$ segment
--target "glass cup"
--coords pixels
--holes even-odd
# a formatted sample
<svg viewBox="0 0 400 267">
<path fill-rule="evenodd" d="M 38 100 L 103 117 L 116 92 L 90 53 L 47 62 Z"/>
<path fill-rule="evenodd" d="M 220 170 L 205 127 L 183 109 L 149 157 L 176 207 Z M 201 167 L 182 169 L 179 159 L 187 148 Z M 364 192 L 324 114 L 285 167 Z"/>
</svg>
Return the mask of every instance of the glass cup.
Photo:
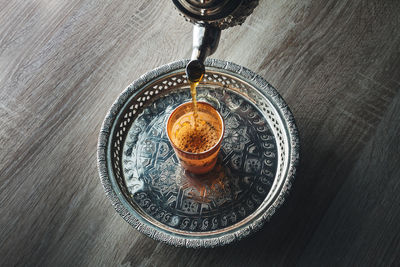
<svg viewBox="0 0 400 267">
<path fill-rule="evenodd" d="M 213 106 L 205 102 L 197 102 L 197 115 L 195 120 L 195 116 L 192 102 L 188 102 L 179 106 L 172 112 L 167 121 L 167 133 L 169 140 L 173 147 L 175 152 L 178 157 L 183 168 L 188 171 L 195 174 L 204 174 L 212 170 L 216 164 L 218 153 L 220 149 L 224 133 L 224 122 L 222 117 Z"/>
</svg>

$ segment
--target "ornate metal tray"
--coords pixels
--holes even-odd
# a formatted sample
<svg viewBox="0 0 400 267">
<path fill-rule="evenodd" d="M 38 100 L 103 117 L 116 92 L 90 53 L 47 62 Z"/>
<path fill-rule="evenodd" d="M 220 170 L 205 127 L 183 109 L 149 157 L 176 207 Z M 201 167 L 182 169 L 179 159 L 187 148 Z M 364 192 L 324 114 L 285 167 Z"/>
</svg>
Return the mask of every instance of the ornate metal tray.
<svg viewBox="0 0 400 267">
<path fill-rule="evenodd" d="M 147 73 L 131 84 L 118 98 L 105 118 L 99 138 L 98 149 L 98 165 L 101 181 L 107 194 L 118 213 L 136 229 L 152 238 L 177 246 L 196 247 L 212 247 L 226 244 L 244 237 L 260 228 L 275 212 L 278 207 L 282 204 L 294 177 L 299 155 L 297 129 L 291 112 L 276 90 L 261 77 L 245 68 L 229 62 L 212 59 L 206 60 L 206 74 L 198 89 L 198 99 L 214 105 L 223 117 L 226 125 L 224 138 L 217 165 L 211 173 L 202 177 L 195 177 L 183 171 L 166 136 L 165 127 L 167 117 L 174 108 L 184 102 L 191 101 L 189 87 L 184 72 L 187 61 L 183 60 L 165 65 Z"/>
</svg>

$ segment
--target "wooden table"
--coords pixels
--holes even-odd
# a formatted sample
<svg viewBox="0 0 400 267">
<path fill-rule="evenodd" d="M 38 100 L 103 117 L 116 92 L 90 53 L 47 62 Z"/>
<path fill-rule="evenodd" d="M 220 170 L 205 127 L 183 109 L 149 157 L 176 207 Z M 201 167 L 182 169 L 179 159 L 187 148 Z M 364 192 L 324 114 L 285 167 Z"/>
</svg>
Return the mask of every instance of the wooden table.
<svg viewBox="0 0 400 267">
<path fill-rule="evenodd" d="M 115 211 L 103 191 L 96 168 L 96 144 L 101 123 L 107 111 L 120 92 L 136 78 L 157 66 L 190 56 L 192 27 L 178 15 L 171 1 L 103 0 L 81 0 L 57 1 L 31 0 L 2 1 L 0 7 L 0 266 L 130 266 L 324 266 L 400 266 L 400 0 L 289 1 L 264 0 L 242 26 L 223 31 L 219 48 L 213 57 L 235 62 L 260 74 L 279 90 L 291 108 L 297 120 L 302 142 L 301 165 L 291 194 L 281 209 L 263 229 L 247 239 L 225 247 L 198 250 L 172 247 L 155 241 L 141 234 L 124 221 Z"/>
</svg>

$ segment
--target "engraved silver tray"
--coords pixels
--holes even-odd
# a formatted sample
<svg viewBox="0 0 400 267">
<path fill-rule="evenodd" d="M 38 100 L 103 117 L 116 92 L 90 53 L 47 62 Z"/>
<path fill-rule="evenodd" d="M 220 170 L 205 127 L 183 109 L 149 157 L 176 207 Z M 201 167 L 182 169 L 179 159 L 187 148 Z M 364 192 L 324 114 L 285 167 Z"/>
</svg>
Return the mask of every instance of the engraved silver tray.
<svg viewBox="0 0 400 267">
<path fill-rule="evenodd" d="M 226 244 L 242 238 L 259 229 L 275 212 L 282 203 L 291 186 L 295 173 L 299 157 L 299 147 L 298 134 L 293 116 L 287 105 L 275 89 L 260 76 L 245 68 L 230 62 L 212 59 L 205 61 L 206 74 L 198 89 L 198 100 L 212 104 L 223 116 L 226 126 L 224 138 L 216 167 L 209 174 L 199 178 L 187 173 L 182 169 L 166 135 L 166 119 L 175 107 L 191 99 L 188 85 L 184 71 L 187 60 L 178 61 L 160 67 L 147 73 L 134 82 L 120 95 L 111 108 L 103 123 L 98 142 L 98 165 L 101 181 L 108 196 L 118 213 L 130 224 L 138 230 L 152 238 L 175 246 L 198 247 L 212 247 Z"/>
</svg>

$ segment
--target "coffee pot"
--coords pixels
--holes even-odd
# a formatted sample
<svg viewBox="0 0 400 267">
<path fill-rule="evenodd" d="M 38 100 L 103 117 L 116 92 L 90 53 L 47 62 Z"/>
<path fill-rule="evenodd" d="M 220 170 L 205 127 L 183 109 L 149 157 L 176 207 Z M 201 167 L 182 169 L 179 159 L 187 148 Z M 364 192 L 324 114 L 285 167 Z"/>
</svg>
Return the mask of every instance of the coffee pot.
<svg viewBox="0 0 400 267">
<path fill-rule="evenodd" d="M 191 60 L 186 67 L 186 73 L 189 80 L 193 82 L 200 81 L 205 71 L 204 64 L 205 59 L 216 51 L 222 30 L 237 25 L 241 25 L 245 20 L 253 11 L 258 4 L 259 0 L 172 0 L 176 7 L 186 20 L 194 23 L 193 32 L 193 40 Z"/>
</svg>

